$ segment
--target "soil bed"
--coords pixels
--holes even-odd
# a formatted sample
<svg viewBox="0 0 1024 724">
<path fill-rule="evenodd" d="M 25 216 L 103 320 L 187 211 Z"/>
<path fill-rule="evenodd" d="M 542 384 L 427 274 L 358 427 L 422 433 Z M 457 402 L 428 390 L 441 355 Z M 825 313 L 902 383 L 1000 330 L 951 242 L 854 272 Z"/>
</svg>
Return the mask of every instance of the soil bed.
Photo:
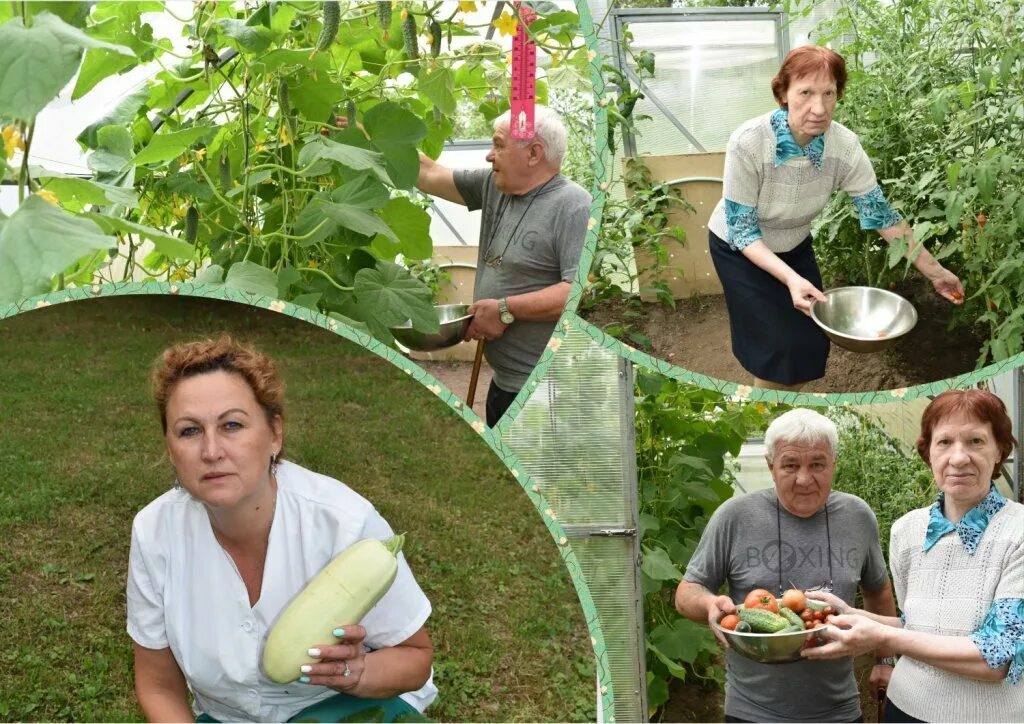
<svg viewBox="0 0 1024 724">
<path fill-rule="evenodd" d="M 908 284 L 895 290 L 911 301 L 918 311 L 919 319 L 915 329 L 890 348 L 880 353 L 855 353 L 832 345 L 824 378 L 807 384 L 803 392 L 852 392 L 886 390 L 937 381 L 968 372 L 975 368 L 983 340 L 970 329 L 963 327 L 947 330 L 953 307 L 923 284 Z M 601 301 L 592 309 L 579 311 L 582 317 L 595 326 L 628 325 L 631 331 L 640 333 L 650 340 L 650 347 L 641 349 L 649 354 L 691 371 L 728 381 L 750 384 L 753 378 L 732 356 L 728 315 L 722 295 L 680 299 L 675 310 L 656 304 L 625 305 L 619 300 Z"/>
</svg>

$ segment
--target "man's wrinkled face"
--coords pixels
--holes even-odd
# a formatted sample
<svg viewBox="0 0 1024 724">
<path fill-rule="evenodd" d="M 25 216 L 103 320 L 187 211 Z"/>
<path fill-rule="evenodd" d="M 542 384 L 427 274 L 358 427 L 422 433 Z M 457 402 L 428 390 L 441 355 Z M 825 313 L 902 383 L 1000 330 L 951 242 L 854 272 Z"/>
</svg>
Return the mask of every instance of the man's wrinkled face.
<svg viewBox="0 0 1024 724">
<path fill-rule="evenodd" d="M 768 461 L 779 501 L 786 510 L 798 517 L 810 517 L 823 508 L 831 490 L 835 464 L 835 458 L 828 443 L 823 441 L 812 444 L 784 441 L 776 443 L 774 461 Z"/>
<path fill-rule="evenodd" d="M 535 149 L 542 149 L 540 143 L 523 144 L 511 138 L 508 128 L 500 127 L 492 135 L 492 148 L 486 157 L 495 173 L 495 184 L 499 191 L 509 194 L 518 194 L 527 191 L 532 168 L 531 159 L 536 157 Z"/>
</svg>

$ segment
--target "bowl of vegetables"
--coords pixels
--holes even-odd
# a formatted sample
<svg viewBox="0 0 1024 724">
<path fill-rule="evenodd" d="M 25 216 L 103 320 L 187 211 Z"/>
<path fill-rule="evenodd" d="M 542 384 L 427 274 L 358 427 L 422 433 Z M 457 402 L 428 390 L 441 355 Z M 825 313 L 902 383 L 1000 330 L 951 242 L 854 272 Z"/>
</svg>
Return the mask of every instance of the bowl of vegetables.
<svg viewBox="0 0 1024 724">
<path fill-rule="evenodd" d="M 432 334 L 427 334 L 413 328 L 411 320 L 388 329 L 396 340 L 410 350 L 422 352 L 433 351 L 453 346 L 461 342 L 474 316 L 468 312 L 470 304 L 444 304 L 433 307 L 439 323 L 439 332 Z"/>
<path fill-rule="evenodd" d="M 735 652 L 749 659 L 762 663 L 788 663 L 801 660 L 801 649 L 823 644 L 819 634 L 830 626 L 829 617 L 835 613 L 830 605 L 807 598 L 804 592 L 797 589 L 786 590 L 782 598 L 777 598 L 765 589 L 756 589 L 749 593 L 734 614 L 726 615 L 712 625 L 720 632 Z"/>
</svg>

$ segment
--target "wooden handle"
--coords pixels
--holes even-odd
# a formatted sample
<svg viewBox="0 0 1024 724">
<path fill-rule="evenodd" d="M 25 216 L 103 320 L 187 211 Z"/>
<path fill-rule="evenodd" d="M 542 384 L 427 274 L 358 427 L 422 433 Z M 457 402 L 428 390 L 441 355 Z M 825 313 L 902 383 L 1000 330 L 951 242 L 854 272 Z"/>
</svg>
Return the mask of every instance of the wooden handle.
<svg viewBox="0 0 1024 724">
<path fill-rule="evenodd" d="M 467 404 L 471 409 L 474 403 L 477 384 L 482 362 L 485 343 L 484 340 L 478 340 L 472 370 L 467 397 Z"/>
</svg>

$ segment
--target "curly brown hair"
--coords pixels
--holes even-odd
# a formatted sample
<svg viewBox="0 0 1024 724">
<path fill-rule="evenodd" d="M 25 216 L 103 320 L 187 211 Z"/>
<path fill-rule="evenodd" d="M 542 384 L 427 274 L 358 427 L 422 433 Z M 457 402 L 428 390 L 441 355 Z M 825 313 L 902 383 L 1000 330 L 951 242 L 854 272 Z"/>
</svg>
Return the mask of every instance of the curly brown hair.
<svg viewBox="0 0 1024 724">
<path fill-rule="evenodd" d="M 272 425 L 275 417 L 284 418 L 284 382 L 278 375 L 276 364 L 271 358 L 252 347 L 236 342 L 228 334 L 217 338 L 178 344 L 164 350 L 154 363 L 151 378 L 153 394 L 160 416 L 163 433 L 167 431 L 166 411 L 169 398 L 176 384 L 191 377 L 216 371 L 223 371 L 241 376 L 252 390 L 259 404 L 265 412 L 268 423 Z"/>
</svg>

